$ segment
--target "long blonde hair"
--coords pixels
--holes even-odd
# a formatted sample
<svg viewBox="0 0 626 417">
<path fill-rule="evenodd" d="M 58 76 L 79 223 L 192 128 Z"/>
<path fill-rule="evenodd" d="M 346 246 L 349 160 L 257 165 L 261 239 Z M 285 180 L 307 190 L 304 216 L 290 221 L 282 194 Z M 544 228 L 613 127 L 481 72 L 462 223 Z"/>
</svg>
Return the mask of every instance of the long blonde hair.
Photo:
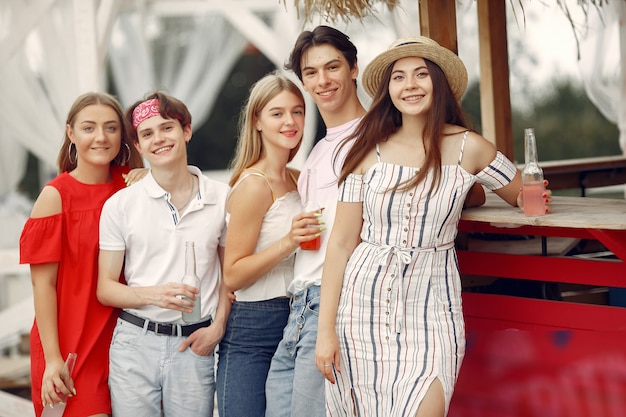
<svg viewBox="0 0 626 417">
<path fill-rule="evenodd" d="M 285 91 L 291 92 L 301 100 L 304 107 L 304 98 L 301 91 L 296 84 L 284 75 L 275 71 L 266 75 L 255 83 L 252 87 L 247 101 L 241 111 L 239 121 L 239 135 L 236 152 L 230 166 L 233 173 L 229 182 L 230 186 L 234 185 L 243 171 L 251 166 L 259 160 L 263 152 L 263 146 L 261 133 L 257 130 L 255 124 L 262 109 L 276 96 Z M 288 161 L 291 161 L 299 149 L 301 142 L 290 151 Z"/>
</svg>

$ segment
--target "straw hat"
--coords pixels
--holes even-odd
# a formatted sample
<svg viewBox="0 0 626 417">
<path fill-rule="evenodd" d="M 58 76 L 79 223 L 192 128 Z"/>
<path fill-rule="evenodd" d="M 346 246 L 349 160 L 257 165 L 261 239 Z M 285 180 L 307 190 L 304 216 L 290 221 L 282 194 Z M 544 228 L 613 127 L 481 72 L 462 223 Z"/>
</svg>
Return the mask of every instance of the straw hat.
<svg viewBox="0 0 626 417">
<path fill-rule="evenodd" d="M 455 98 L 460 101 L 466 90 L 468 81 L 467 71 L 461 59 L 454 53 L 448 49 L 441 46 L 435 41 L 429 38 L 421 36 L 401 38 L 393 43 L 387 51 L 383 52 L 373 59 L 365 69 L 362 78 L 362 83 L 365 90 L 369 96 L 373 97 L 382 79 L 384 73 L 387 68 L 396 61 L 402 58 L 411 57 L 419 57 L 430 60 L 442 69 L 446 77 Z"/>
</svg>

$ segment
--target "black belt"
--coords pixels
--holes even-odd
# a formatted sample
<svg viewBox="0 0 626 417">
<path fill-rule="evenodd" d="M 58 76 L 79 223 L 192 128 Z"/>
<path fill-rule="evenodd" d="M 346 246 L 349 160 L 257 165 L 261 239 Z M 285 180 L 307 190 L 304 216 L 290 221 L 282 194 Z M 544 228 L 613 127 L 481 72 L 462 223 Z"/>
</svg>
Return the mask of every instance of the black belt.
<svg viewBox="0 0 626 417">
<path fill-rule="evenodd" d="M 143 328 L 147 323 L 147 330 L 154 332 L 156 334 L 172 336 L 188 336 L 195 331 L 201 328 L 206 327 L 212 324 L 212 318 L 209 317 L 207 320 L 189 325 L 184 325 L 169 323 L 160 323 L 151 321 L 134 315 L 126 311 L 122 310 L 119 316 L 119 318 L 137 326 Z"/>
</svg>

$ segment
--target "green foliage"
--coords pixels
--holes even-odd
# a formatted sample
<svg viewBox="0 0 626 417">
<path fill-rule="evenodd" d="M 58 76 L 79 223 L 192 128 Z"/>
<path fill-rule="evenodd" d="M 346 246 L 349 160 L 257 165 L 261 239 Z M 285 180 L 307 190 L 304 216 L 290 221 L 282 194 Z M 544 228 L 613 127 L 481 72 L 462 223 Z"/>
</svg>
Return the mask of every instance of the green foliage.
<svg viewBox="0 0 626 417">
<path fill-rule="evenodd" d="M 482 132 L 481 115 L 481 102 L 479 84 L 477 83 L 471 83 L 468 88 L 462 100 L 462 106 L 466 116 L 466 120 L 470 128 L 478 132 Z"/>
<path fill-rule="evenodd" d="M 615 155 L 622 154 L 619 145 L 619 132 L 617 126 L 606 119 L 587 97 L 583 89 L 572 85 L 569 80 L 556 82 L 552 90 L 541 100 L 535 103 L 529 116 L 513 120 L 515 154 L 523 157 L 523 131 L 525 127 L 534 127 L 537 140 L 538 155 L 540 161 L 556 160 Z"/>
<path fill-rule="evenodd" d="M 587 97 L 583 89 L 573 84 L 567 79 L 555 83 L 542 98 L 531 104 L 528 113 L 512 108 L 512 119 L 514 142 L 514 150 L 516 162 L 523 163 L 524 156 L 523 143 L 523 128 L 534 127 L 537 139 L 539 161 L 571 159 L 615 155 L 621 154 L 618 141 L 619 133 L 617 126 L 606 119 Z M 477 83 L 472 83 L 463 101 L 464 109 L 474 123 L 474 128 L 480 132 L 480 102 L 479 87 Z"/>
</svg>

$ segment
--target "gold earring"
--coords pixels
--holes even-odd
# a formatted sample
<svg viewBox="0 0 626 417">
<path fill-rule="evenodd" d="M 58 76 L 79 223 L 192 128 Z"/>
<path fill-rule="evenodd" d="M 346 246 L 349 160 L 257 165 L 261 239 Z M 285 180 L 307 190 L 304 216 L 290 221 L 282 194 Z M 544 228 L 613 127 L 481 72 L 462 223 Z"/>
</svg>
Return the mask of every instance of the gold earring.
<svg viewBox="0 0 626 417">
<path fill-rule="evenodd" d="M 75 148 L 76 149 L 74 160 L 72 160 L 72 154 L 71 149 L 72 151 L 72 145 L 76 146 L 75 145 L 73 142 L 70 142 L 68 148 L 68 159 L 71 164 L 74 165 L 77 163 L 77 149 Z"/>
</svg>

